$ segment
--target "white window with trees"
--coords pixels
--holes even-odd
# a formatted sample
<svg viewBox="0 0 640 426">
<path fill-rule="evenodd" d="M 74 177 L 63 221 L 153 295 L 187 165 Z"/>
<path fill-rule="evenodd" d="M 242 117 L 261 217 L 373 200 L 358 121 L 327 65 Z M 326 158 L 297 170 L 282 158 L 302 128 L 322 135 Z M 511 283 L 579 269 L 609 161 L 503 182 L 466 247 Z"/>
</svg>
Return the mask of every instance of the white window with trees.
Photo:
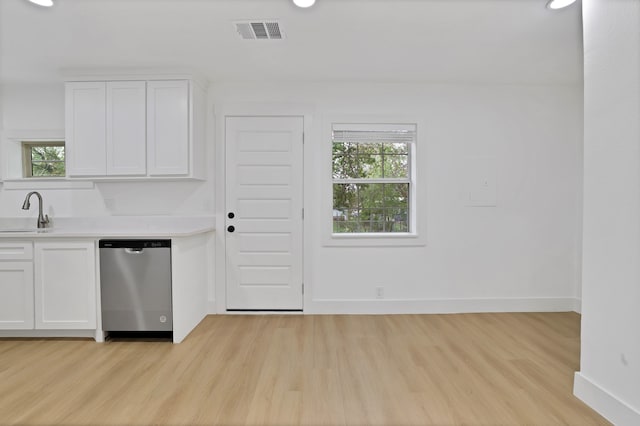
<svg viewBox="0 0 640 426">
<path fill-rule="evenodd" d="M 415 185 L 415 166 L 416 124 L 357 124 L 353 123 L 343 124 L 333 123 L 331 128 L 332 148 L 332 187 L 333 197 L 332 220 L 332 233 L 333 237 L 350 236 L 372 236 L 383 237 L 415 235 Z"/>
<path fill-rule="evenodd" d="M 63 141 L 22 141 L 23 174 L 24 178 L 32 178 L 53 177 L 64 178 L 66 174 L 65 165 L 65 145 Z"/>
</svg>

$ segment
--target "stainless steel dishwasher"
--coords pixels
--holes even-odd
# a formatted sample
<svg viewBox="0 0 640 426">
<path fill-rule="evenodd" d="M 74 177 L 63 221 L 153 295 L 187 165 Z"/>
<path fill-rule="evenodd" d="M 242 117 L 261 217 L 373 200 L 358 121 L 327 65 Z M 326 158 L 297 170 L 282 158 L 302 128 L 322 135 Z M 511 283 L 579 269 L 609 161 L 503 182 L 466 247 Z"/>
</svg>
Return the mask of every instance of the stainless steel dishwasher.
<svg viewBox="0 0 640 426">
<path fill-rule="evenodd" d="M 171 272 L 171 240 L 99 240 L 102 319 L 102 329 L 107 332 L 140 332 L 172 331 Z"/>
</svg>

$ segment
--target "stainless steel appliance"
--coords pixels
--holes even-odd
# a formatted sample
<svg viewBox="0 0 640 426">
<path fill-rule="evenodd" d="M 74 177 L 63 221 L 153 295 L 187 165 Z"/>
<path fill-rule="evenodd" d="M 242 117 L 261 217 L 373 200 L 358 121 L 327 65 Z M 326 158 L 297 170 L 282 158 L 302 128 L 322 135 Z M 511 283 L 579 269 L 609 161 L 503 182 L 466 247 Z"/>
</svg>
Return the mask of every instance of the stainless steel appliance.
<svg viewBox="0 0 640 426">
<path fill-rule="evenodd" d="M 172 331 L 171 274 L 171 240 L 99 240 L 102 319 L 102 330 L 109 332 L 156 331 Z"/>
</svg>

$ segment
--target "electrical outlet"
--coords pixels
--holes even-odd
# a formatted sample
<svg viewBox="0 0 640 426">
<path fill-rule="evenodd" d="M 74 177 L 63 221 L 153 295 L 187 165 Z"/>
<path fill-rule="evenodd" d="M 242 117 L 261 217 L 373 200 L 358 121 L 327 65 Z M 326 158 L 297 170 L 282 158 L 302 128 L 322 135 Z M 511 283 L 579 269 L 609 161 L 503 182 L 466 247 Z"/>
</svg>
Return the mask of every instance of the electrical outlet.
<svg viewBox="0 0 640 426">
<path fill-rule="evenodd" d="M 383 299 L 384 297 L 384 288 L 382 287 L 376 287 L 376 295 L 377 299 Z"/>
</svg>

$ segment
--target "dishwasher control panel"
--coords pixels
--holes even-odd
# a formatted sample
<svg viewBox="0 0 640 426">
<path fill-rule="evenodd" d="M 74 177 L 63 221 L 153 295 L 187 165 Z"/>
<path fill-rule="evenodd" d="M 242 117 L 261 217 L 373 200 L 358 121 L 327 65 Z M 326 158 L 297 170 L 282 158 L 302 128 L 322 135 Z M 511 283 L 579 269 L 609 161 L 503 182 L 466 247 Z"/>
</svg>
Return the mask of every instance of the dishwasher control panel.
<svg viewBox="0 0 640 426">
<path fill-rule="evenodd" d="M 171 247 L 171 240 L 121 240 L 99 240 L 99 248 L 152 248 Z"/>
</svg>

